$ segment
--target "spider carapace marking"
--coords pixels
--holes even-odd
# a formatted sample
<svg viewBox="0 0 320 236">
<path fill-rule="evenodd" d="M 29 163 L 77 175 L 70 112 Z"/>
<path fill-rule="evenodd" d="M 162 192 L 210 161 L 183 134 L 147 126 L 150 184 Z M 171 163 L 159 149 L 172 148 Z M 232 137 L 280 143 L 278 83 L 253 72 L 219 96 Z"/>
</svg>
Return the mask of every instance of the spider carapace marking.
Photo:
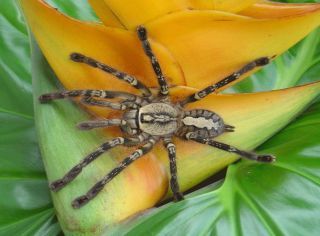
<svg viewBox="0 0 320 236">
<path fill-rule="evenodd" d="M 104 187 L 110 181 L 133 162 L 150 151 L 157 142 L 162 141 L 168 152 L 171 178 L 170 185 L 175 200 L 184 199 L 178 184 L 176 161 L 176 148 L 172 140 L 174 136 L 185 140 L 189 140 L 211 146 L 228 152 L 235 153 L 244 158 L 262 162 L 271 162 L 276 159 L 271 155 L 261 155 L 239 149 L 230 145 L 215 141 L 214 138 L 226 132 L 233 132 L 235 127 L 224 123 L 222 117 L 212 111 L 201 109 L 186 110 L 184 105 L 200 100 L 218 89 L 236 80 L 245 73 L 257 67 L 267 65 L 270 60 L 267 56 L 256 59 L 220 81 L 188 96 L 180 102 L 171 103 L 168 85 L 157 59 L 152 50 L 147 37 L 147 30 L 139 25 L 137 32 L 144 51 L 150 62 L 157 77 L 159 86 L 159 95 L 153 96 L 149 88 L 140 81 L 134 77 L 102 63 L 94 59 L 79 53 L 71 53 L 70 59 L 78 63 L 83 63 L 87 65 L 104 71 L 129 84 L 141 92 L 141 96 L 119 91 L 97 90 L 75 90 L 58 92 L 40 95 L 39 101 L 44 103 L 57 99 L 80 97 L 82 103 L 93 106 L 98 106 L 123 111 L 122 117 L 115 119 L 109 119 L 86 121 L 78 124 L 79 128 L 85 130 L 113 126 L 117 126 L 121 128 L 123 136 L 117 137 L 102 144 L 94 151 L 85 157 L 68 171 L 62 178 L 51 183 L 49 188 L 53 191 L 58 191 L 76 178 L 85 167 L 105 152 L 119 145 L 128 146 L 140 146 L 130 155 L 123 159 L 120 163 L 83 195 L 75 199 L 72 203 L 73 208 L 82 207 L 97 195 Z M 118 100 L 112 102 L 114 98 Z"/>
<path fill-rule="evenodd" d="M 162 102 L 156 101 L 143 106 L 136 110 L 131 110 L 125 113 L 123 119 L 127 121 L 125 125 L 122 128 L 130 134 L 134 129 L 134 133 L 141 132 L 157 137 L 166 137 L 174 135 L 184 139 L 190 139 L 191 134 L 205 138 L 212 138 L 217 136 L 224 132 L 226 128 L 222 119 L 215 113 L 211 111 L 199 109 L 184 111 L 179 104 L 177 105 L 167 102 Z"/>
<path fill-rule="evenodd" d="M 138 115 L 136 118 L 138 121 L 140 131 L 156 136 L 164 136 L 173 134 L 176 130 L 178 126 L 178 120 L 179 110 L 170 104 L 162 102 L 155 102 L 144 106 L 139 109 Z"/>
</svg>

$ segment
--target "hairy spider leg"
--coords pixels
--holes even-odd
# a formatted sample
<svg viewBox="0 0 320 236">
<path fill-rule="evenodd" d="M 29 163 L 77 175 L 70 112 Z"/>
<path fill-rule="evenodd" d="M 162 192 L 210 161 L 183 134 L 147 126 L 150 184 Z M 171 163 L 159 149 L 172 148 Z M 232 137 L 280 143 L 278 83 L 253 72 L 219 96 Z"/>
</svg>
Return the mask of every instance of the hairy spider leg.
<svg viewBox="0 0 320 236">
<path fill-rule="evenodd" d="M 152 94 L 148 87 L 140 81 L 133 76 L 128 74 L 124 72 L 119 71 L 114 68 L 113 68 L 94 59 L 86 56 L 79 53 L 74 53 L 70 54 L 71 61 L 77 62 L 84 63 L 92 67 L 94 67 L 104 71 L 127 83 L 134 87 L 135 88 L 141 91 L 144 97 L 148 97 L 148 98 L 152 97 Z"/>
<path fill-rule="evenodd" d="M 121 119 L 103 119 L 101 120 L 91 120 L 82 122 L 77 125 L 78 128 L 82 130 L 89 130 L 97 128 L 103 128 L 113 126 L 118 126 L 125 125 L 127 122 L 125 120 Z"/>
<path fill-rule="evenodd" d="M 116 110 L 126 110 L 128 107 L 125 105 L 121 103 L 116 103 L 107 101 L 103 101 L 94 99 L 91 97 L 86 97 L 81 100 L 81 103 L 88 105 L 93 106 L 107 107 Z"/>
<path fill-rule="evenodd" d="M 123 145 L 127 146 L 136 145 L 144 141 L 146 137 L 144 135 L 140 135 L 137 137 L 128 138 L 118 137 L 104 143 L 98 147 L 95 151 L 91 153 L 81 160 L 78 164 L 73 167 L 60 179 L 58 179 L 52 182 L 49 186 L 51 190 L 56 192 L 63 188 L 64 187 L 79 175 L 83 168 L 85 167 L 100 156 L 105 152 L 119 145 Z"/>
<path fill-rule="evenodd" d="M 238 79 L 242 75 L 252 70 L 257 67 L 266 65 L 270 62 L 270 58 L 266 57 L 261 57 L 247 64 L 239 70 L 221 80 L 215 84 L 209 86 L 187 97 L 182 101 L 180 103 L 181 106 L 183 106 L 189 103 L 190 103 L 201 100 L 202 99 L 208 95 L 214 92 L 218 89 Z"/>
<path fill-rule="evenodd" d="M 210 139 L 205 139 L 198 137 L 190 137 L 189 135 L 189 140 L 193 140 L 199 143 L 205 144 L 228 152 L 235 153 L 247 159 L 260 162 L 265 162 L 269 163 L 275 161 L 276 158 L 274 156 L 266 154 L 261 155 L 251 152 L 249 152 L 237 149 L 237 148 L 224 143 L 218 142 L 214 140 Z"/>
<path fill-rule="evenodd" d="M 147 30 L 142 26 L 138 26 L 137 29 L 137 33 L 140 40 L 145 53 L 148 57 L 149 58 L 153 69 L 157 77 L 159 86 L 160 86 L 160 94 L 164 96 L 166 96 L 169 94 L 168 85 L 164 75 L 163 74 L 159 63 L 156 57 L 153 52 L 147 37 Z"/>
<path fill-rule="evenodd" d="M 180 191 L 180 189 L 177 176 L 177 172 L 176 155 L 176 148 L 174 144 L 173 143 L 171 138 L 168 138 L 164 139 L 164 144 L 167 149 L 169 158 L 170 170 L 171 179 L 170 180 L 170 184 L 173 195 L 173 197 L 175 201 L 179 201 L 184 199 L 183 195 Z"/>
<path fill-rule="evenodd" d="M 108 98 L 121 98 L 125 99 L 129 101 L 140 101 L 144 99 L 136 95 L 130 93 L 118 91 L 98 90 L 92 90 L 86 89 L 88 90 L 68 90 L 66 91 L 49 93 L 39 96 L 39 100 L 41 103 L 45 103 L 51 101 L 51 100 L 68 98 L 73 97 L 89 97 Z"/>
<path fill-rule="evenodd" d="M 57 92 L 40 95 L 39 99 L 41 103 L 46 103 L 57 99 L 61 99 L 78 97 L 82 97 L 81 102 L 90 105 L 108 107 L 112 109 L 119 110 L 124 110 L 128 108 L 134 108 L 139 106 L 146 101 L 143 98 L 129 93 L 118 91 L 96 90 L 68 90 L 70 91 Z M 121 98 L 125 100 L 119 103 L 114 103 L 106 101 L 97 100 L 92 97 L 104 98 L 102 99 L 117 98 Z"/>
<path fill-rule="evenodd" d="M 150 151 L 153 147 L 157 140 L 155 138 L 151 138 L 147 140 L 147 142 L 140 148 L 135 150 L 132 154 L 127 157 L 121 162 L 120 161 L 119 165 L 112 170 L 98 182 L 84 195 L 81 196 L 75 199 L 72 203 L 73 208 L 79 208 L 86 204 L 87 203 L 92 199 L 103 189 L 105 185 L 109 182 L 116 176 L 120 173 L 128 166 L 136 160 L 142 156 Z"/>
<path fill-rule="evenodd" d="M 141 106 L 142 101 L 138 101 L 132 102 L 129 101 L 113 102 L 98 100 L 91 97 L 85 97 L 80 101 L 84 104 L 92 106 L 107 107 L 116 110 L 126 110 L 131 108 L 135 109 L 139 107 L 140 104 Z"/>
</svg>

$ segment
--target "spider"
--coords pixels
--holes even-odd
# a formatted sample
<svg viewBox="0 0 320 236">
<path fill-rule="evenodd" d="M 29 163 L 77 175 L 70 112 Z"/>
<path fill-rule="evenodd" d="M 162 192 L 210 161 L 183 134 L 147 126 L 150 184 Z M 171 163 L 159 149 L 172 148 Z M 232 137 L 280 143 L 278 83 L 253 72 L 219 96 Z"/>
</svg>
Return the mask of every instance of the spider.
<svg viewBox="0 0 320 236">
<path fill-rule="evenodd" d="M 159 86 L 159 94 L 154 97 L 149 88 L 133 76 L 117 70 L 94 59 L 78 53 L 70 53 L 70 59 L 75 62 L 86 64 L 111 74 L 120 80 L 125 81 L 135 88 L 141 91 L 142 95 L 140 96 L 120 91 L 94 90 L 73 90 L 44 94 L 39 97 L 41 104 L 57 99 L 80 97 L 82 103 L 89 105 L 110 108 L 116 110 L 125 111 L 120 119 L 106 119 L 87 121 L 78 124 L 79 128 L 85 130 L 114 126 L 120 126 L 124 137 L 117 137 L 104 143 L 74 166 L 61 178 L 50 183 L 49 188 L 55 192 L 60 190 L 77 177 L 83 169 L 102 154 L 110 149 L 120 145 L 129 146 L 142 145 L 128 156 L 83 195 L 72 201 L 73 208 L 80 208 L 96 196 L 105 186 L 110 181 L 136 160 L 152 150 L 155 144 L 162 140 L 164 145 L 168 152 L 170 163 L 170 185 L 175 202 L 183 199 L 183 195 L 180 191 L 177 177 L 176 158 L 176 148 L 172 140 L 173 136 L 211 146 L 229 152 L 237 154 L 244 158 L 261 162 L 273 162 L 276 158 L 271 155 L 261 155 L 241 150 L 229 145 L 212 139 L 226 132 L 233 132 L 235 127 L 225 124 L 221 116 L 212 111 L 201 109 L 185 110 L 185 105 L 204 98 L 218 89 L 236 80 L 243 74 L 255 68 L 269 63 L 270 58 L 266 57 L 259 58 L 247 64 L 242 68 L 216 83 L 188 96 L 181 101 L 173 103 L 170 99 L 168 85 L 157 59 L 153 52 L 147 37 L 147 30 L 142 26 L 137 26 L 137 33 L 145 53 L 150 61 L 157 78 Z M 120 102 L 110 102 L 105 99 L 121 98 Z"/>
</svg>

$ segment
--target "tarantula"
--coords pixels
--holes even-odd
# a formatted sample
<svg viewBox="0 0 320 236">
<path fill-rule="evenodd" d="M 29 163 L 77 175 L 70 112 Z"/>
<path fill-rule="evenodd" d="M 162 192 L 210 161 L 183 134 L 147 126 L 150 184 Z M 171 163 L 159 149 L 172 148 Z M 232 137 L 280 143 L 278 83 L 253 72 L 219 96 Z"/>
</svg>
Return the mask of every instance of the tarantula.
<svg viewBox="0 0 320 236">
<path fill-rule="evenodd" d="M 176 158 L 176 149 L 172 139 L 173 135 L 185 140 L 190 140 L 236 154 L 248 159 L 263 162 L 272 162 L 276 158 L 271 155 L 261 155 L 241 150 L 235 147 L 214 140 L 212 139 L 226 132 L 233 132 L 235 127 L 225 124 L 222 118 L 217 114 L 211 111 L 202 109 L 184 110 L 185 105 L 204 98 L 218 89 L 236 80 L 243 74 L 259 66 L 263 66 L 269 63 L 270 58 L 262 57 L 249 63 L 239 70 L 216 83 L 188 96 L 184 100 L 174 103 L 170 100 L 168 85 L 157 59 L 152 50 L 147 37 L 147 30 L 142 26 L 138 26 L 137 32 L 146 56 L 149 58 L 160 87 L 158 96 L 153 96 L 149 88 L 134 77 L 79 53 L 71 53 L 70 57 L 72 61 L 89 65 L 111 74 L 117 78 L 128 83 L 135 88 L 141 91 L 141 96 L 119 91 L 93 90 L 74 90 L 45 94 L 39 97 L 40 103 L 45 103 L 55 99 L 81 97 L 84 104 L 103 107 L 124 111 L 122 118 L 114 119 L 93 120 L 80 123 L 78 127 L 85 130 L 113 126 L 119 126 L 123 133 L 123 137 L 118 137 L 104 143 L 78 163 L 61 178 L 51 183 L 49 188 L 53 191 L 58 191 L 78 176 L 82 169 L 108 150 L 119 145 L 129 146 L 142 145 L 120 163 L 97 183 L 85 194 L 75 199 L 72 203 L 73 208 L 80 208 L 96 196 L 104 187 L 110 181 L 133 162 L 151 150 L 158 141 L 162 140 L 168 152 L 170 163 L 170 171 L 171 175 L 170 184 L 174 199 L 178 201 L 183 199 L 183 195 L 180 191 L 177 177 Z M 123 99 L 119 102 L 111 102 L 104 99 Z"/>
</svg>

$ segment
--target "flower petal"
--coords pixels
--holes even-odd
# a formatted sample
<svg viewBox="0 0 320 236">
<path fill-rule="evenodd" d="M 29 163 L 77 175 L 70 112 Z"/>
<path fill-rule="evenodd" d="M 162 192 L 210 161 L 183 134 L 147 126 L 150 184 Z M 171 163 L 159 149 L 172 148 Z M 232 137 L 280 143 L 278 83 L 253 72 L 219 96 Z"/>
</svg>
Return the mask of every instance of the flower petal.
<svg viewBox="0 0 320 236">
<path fill-rule="evenodd" d="M 90 4 L 94 10 L 101 20 L 106 26 L 113 27 L 125 28 L 118 18 L 112 11 L 104 1 L 100 0 L 88 0 Z"/>
<path fill-rule="evenodd" d="M 263 19 L 278 18 L 291 16 L 296 15 L 302 15 L 316 10 L 319 9 L 319 4 L 296 4 L 280 3 L 268 1 L 263 1 L 256 3 L 240 12 L 238 14 L 246 16 L 248 16 L 259 19 Z"/>
<path fill-rule="evenodd" d="M 258 0 L 219 0 L 213 0 L 214 8 L 216 10 L 217 10 L 236 13 L 250 6 L 256 2 L 258 2 Z"/>
<path fill-rule="evenodd" d="M 40 0 L 21 0 L 22 7 L 30 27 L 47 59 L 66 89 L 76 88 L 79 89 L 89 88 L 94 89 L 102 89 L 136 91 L 126 83 L 117 79 L 113 76 L 97 69 L 78 63 L 73 62 L 69 58 L 71 53 L 78 52 L 91 57 L 120 70 L 135 76 L 150 87 L 157 86 L 157 80 L 148 60 L 135 33 L 120 29 L 105 27 L 101 25 L 81 22 L 70 18 L 63 15 Z M 182 72 L 168 51 L 160 45 L 153 43 L 153 47 L 166 74 L 171 83 L 180 85 L 184 83 Z"/>
<path fill-rule="evenodd" d="M 105 3 L 117 17 L 122 23 L 127 28 L 133 30 L 139 25 L 143 24 L 148 21 L 152 20 L 174 11 L 183 10 L 187 8 L 186 0 L 160 0 L 162 1 L 154 0 L 134 0 L 136 1 L 128 0 L 96 0 L 92 1 L 90 2 L 100 2 L 100 4 Z M 108 26 L 108 20 L 105 20 L 105 13 L 97 9 L 97 4 L 92 4 L 92 6 L 103 22 Z"/>
<path fill-rule="evenodd" d="M 230 12 L 234 13 L 243 10 L 258 1 L 256 0 L 186 0 L 146 0 L 134 0 L 136 1 L 128 0 L 88 0 L 106 26 L 110 26 L 110 20 L 114 19 L 114 15 L 126 28 L 133 30 L 139 25 L 145 24 L 150 21 L 171 13 L 174 12 L 184 10 L 216 10 Z"/>
<path fill-rule="evenodd" d="M 239 69 L 244 65 L 260 57 L 279 55 L 301 39 L 320 24 L 320 3 L 315 10 L 309 11 L 304 14 L 276 19 L 257 20 L 219 12 L 207 11 L 182 11 L 168 15 L 146 24 L 151 37 L 169 49 L 182 68 L 188 86 L 198 88 L 213 84 L 228 75 Z"/>
<path fill-rule="evenodd" d="M 215 10 L 233 13 L 236 13 L 247 8 L 248 7 L 257 2 L 259 2 L 259 0 L 187 0 L 188 3 L 191 9 L 211 10 Z"/>
</svg>

